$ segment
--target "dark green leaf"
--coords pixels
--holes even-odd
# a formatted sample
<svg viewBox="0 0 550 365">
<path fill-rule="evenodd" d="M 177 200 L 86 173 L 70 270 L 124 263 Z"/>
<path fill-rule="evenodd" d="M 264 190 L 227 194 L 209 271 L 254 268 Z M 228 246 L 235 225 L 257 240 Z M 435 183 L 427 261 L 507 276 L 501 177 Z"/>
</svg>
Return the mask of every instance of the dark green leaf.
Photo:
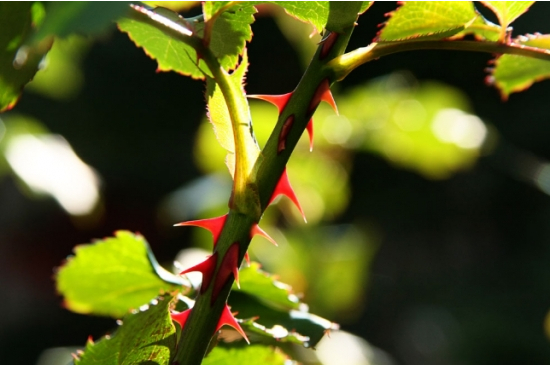
<svg viewBox="0 0 550 365">
<path fill-rule="evenodd" d="M 522 91 L 528 88 L 535 82 L 550 78 L 550 62 L 538 59 L 514 55 L 501 55 L 495 62 L 496 66 L 492 71 L 492 75 L 488 77 L 488 80 L 496 85 L 505 100 L 510 93 Z M 550 50 L 550 35 L 527 35 L 529 36 L 517 38 L 514 42 L 522 45 L 539 48 L 546 51 Z"/>
<path fill-rule="evenodd" d="M 234 284 L 233 289 L 256 297 L 266 304 L 275 308 L 290 310 L 291 309 L 297 309 L 301 306 L 298 298 L 291 292 L 291 288 L 287 285 L 275 280 L 274 276 L 262 271 L 259 263 L 252 262 L 249 267 L 241 269 L 239 273 L 240 289 Z"/>
<path fill-rule="evenodd" d="M 37 42 L 48 36 L 52 35 L 60 37 L 64 37 L 74 33 L 85 35 L 94 35 L 102 32 L 106 29 L 117 19 L 129 11 L 129 2 L 122 2 L 70 1 L 68 2 L 53 2 L 48 4 L 46 15 L 43 23 L 33 38 L 33 41 Z"/>
<path fill-rule="evenodd" d="M 38 69 L 39 64 L 44 54 L 48 51 L 51 46 L 51 40 L 35 46 L 36 47 L 22 46 L 24 41 L 31 31 L 33 24 L 40 21 L 41 16 L 40 6 L 35 6 L 30 2 L 0 2 L 0 26 L 2 30 L 0 32 L 0 112 L 11 109 L 17 102 L 25 84 L 31 81 Z"/>
<path fill-rule="evenodd" d="M 255 326 L 256 328 L 246 328 L 252 325 L 250 321 L 245 321 L 242 325 L 248 333 L 250 329 L 253 333 L 262 334 L 259 338 L 250 337 L 252 341 L 258 340 L 266 343 L 289 342 L 300 343 L 307 347 L 309 346 L 314 347 L 321 339 L 327 330 L 338 328 L 338 326 L 325 319 L 308 312 L 307 306 L 302 305 L 300 310 L 279 310 L 265 304 L 255 297 L 237 291 L 233 291 L 230 296 L 229 303 L 233 312 L 238 312 L 238 318 L 243 319 L 247 319 L 258 318 L 253 321 L 267 329 L 262 331 L 261 327 Z"/>
<path fill-rule="evenodd" d="M 386 23 L 379 36 L 379 41 L 395 41 L 409 39 L 429 37 L 435 39 L 440 39 L 449 37 L 458 33 L 463 30 L 472 22 L 476 19 L 477 15 L 472 2 L 460 2 L 436 1 L 430 2 L 411 1 L 403 3 L 401 7 L 391 14 L 390 18 Z"/>
<path fill-rule="evenodd" d="M 154 300 L 151 304 L 139 311 L 125 316 L 121 325 L 112 336 L 106 336 L 96 343 L 90 340 L 83 352 L 75 362 L 76 365 L 100 364 L 105 365 L 157 364 L 170 364 L 174 356 L 177 343 L 177 333 L 176 327 L 173 323 L 169 314 L 169 309 L 172 297 L 167 296 Z"/>
<path fill-rule="evenodd" d="M 135 309 L 146 303 L 163 291 L 167 292 L 180 289 L 183 281 L 180 277 L 171 274 L 160 267 L 154 258 L 145 239 L 141 236 L 127 231 L 117 231 L 114 236 L 104 239 L 92 244 L 76 246 L 75 251 L 75 257 L 71 257 L 59 270 L 57 277 L 57 287 L 59 292 L 64 295 L 66 307 L 75 312 L 81 313 L 112 316 L 118 319 L 131 309 Z"/>
<path fill-rule="evenodd" d="M 202 365 L 255 365 L 282 365 L 286 364 L 287 357 L 283 354 L 275 349 L 267 346 L 257 345 L 249 345 L 251 346 L 239 347 L 235 347 L 227 348 L 218 346 L 214 348 L 208 356 L 203 360 Z"/>
</svg>

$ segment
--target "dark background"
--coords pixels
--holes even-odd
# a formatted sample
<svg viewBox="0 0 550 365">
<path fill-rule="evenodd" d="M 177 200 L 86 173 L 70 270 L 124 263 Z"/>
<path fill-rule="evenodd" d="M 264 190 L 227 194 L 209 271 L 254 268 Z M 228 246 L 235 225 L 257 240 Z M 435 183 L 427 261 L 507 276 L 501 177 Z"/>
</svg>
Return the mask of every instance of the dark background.
<svg viewBox="0 0 550 365">
<path fill-rule="evenodd" d="M 484 69 L 492 55 L 454 52 L 425 51 L 392 55 L 359 68 L 339 86 L 341 90 L 395 70 L 408 70 L 419 80 L 437 79 L 461 89 L 469 96 L 476 114 L 496 127 L 502 140 L 494 154 L 481 158 L 474 168 L 443 181 L 430 181 L 416 174 L 390 166 L 385 160 L 370 154 L 356 154 L 352 179 L 353 202 L 340 221 L 345 222 L 360 216 L 375 222 L 385 234 L 373 266 L 366 311 L 357 323 L 343 327 L 388 352 L 401 364 L 466 364 L 471 365 L 550 364 L 550 342 L 544 333 L 544 320 L 550 305 L 550 197 L 518 176 L 522 165 L 517 152 L 532 153 L 542 160 L 550 160 L 550 83 L 542 82 L 503 103 L 497 91 L 484 85 Z M 193 163 L 192 150 L 195 134 L 204 112 L 203 84 L 172 73 L 155 73 L 156 65 L 129 41 L 126 35 L 115 31 L 96 42 L 83 63 L 86 82 L 81 94 L 71 102 L 55 102 L 27 92 L 14 110 L 38 118 L 53 132 L 64 135 L 82 159 L 99 171 L 103 179 L 105 214 L 99 226 L 79 230 L 53 200 L 31 200 L 20 193 L 11 177 L 0 180 L 0 356 L 2 364 L 32 364 L 45 348 L 67 345 L 83 345 L 89 334 L 97 338 L 113 326 L 113 320 L 77 315 L 63 309 L 52 280 L 53 271 L 71 251 L 74 245 L 124 229 L 141 232 L 148 239 L 160 262 L 170 262 L 178 251 L 187 245 L 189 230 L 174 231 L 158 225 L 157 210 L 160 199 L 200 173 Z M 302 73 L 300 61 L 271 18 L 260 16 L 253 26 L 254 39 L 248 50 L 251 65 L 247 80 L 249 94 L 283 93 L 294 88 Z M 368 45 L 387 11 L 393 10 L 395 3 L 376 3 L 360 20 L 349 48 Z M 539 3 L 514 24 L 515 34 L 550 31 L 550 5 Z"/>
</svg>

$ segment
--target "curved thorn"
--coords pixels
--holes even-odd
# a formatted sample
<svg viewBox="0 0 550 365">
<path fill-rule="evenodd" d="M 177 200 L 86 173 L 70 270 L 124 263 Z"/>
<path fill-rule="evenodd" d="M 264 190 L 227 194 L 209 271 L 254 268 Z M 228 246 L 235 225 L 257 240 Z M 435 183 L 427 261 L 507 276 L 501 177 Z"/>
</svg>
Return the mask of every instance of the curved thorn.
<svg viewBox="0 0 550 365">
<path fill-rule="evenodd" d="M 182 275 L 191 272 L 202 272 L 202 280 L 200 292 L 203 293 L 210 285 L 211 280 L 215 270 L 217 259 L 217 252 L 212 255 L 202 262 L 183 271 L 179 274 Z"/>
<path fill-rule="evenodd" d="M 234 242 L 229 248 L 226 252 L 223 258 L 214 281 L 214 285 L 211 299 L 213 303 L 214 302 L 231 274 L 233 274 L 238 287 L 240 288 L 239 279 L 238 274 L 239 246 L 238 242 Z"/>
<path fill-rule="evenodd" d="M 300 212 L 305 222 L 307 223 L 306 217 L 300 204 L 291 185 L 290 184 L 286 168 L 286 166 L 277 185 L 274 190 L 273 194 L 269 202 L 270 205 L 276 197 L 280 195 L 285 195 L 293 202 Z"/>
<path fill-rule="evenodd" d="M 271 103 L 277 107 L 279 111 L 280 114 L 286 105 L 292 94 L 292 92 L 290 93 L 283 94 L 277 95 L 268 95 L 264 94 L 256 95 L 247 95 L 248 98 L 251 98 L 263 100 Z"/>
<path fill-rule="evenodd" d="M 250 258 L 248 252 L 246 252 L 244 257 L 248 265 L 249 267 L 250 265 Z"/>
<path fill-rule="evenodd" d="M 309 121 L 306 127 L 306 129 L 308 133 L 310 145 L 310 153 L 313 149 L 313 139 L 314 135 L 313 124 L 313 116 Z"/>
<path fill-rule="evenodd" d="M 214 246 L 215 246 L 220 235 L 226 220 L 227 214 L 219 217 L 190 221 L 178 223 L 173 226 L 195 226 L 200 227 L 206 229 L 210 231 L 213 237 Z"/>
<path fill-rule="evenodd" d="M 251 229 L 251 238 L 257 235 L 264 237 L 266 239 L 276 246 L 278 246 L 278 245 L 273 238 L 270 237 L 264 230 L 260 228 L 258 224 L 254 224 Z"/>
<path fill-rule="evenodd" d="M 320 83 L 319 88 L 318 88 L 316 93 L 320 93 L 319 94 L 320 101 L 324 101 L 328 103 L 330 105 L 337 115 L 339 115 L 339 112 L 336 104 L 330 89 L 330 86 L 327 78 Z"/>
<path fill-rule="evenodd" d="M 179 324 L 180 324 L 181 328 L 183 329 L 189 315 L 191 311 L 191 308 L 179 313 L 170 313 L 170 315 L 171 319 Z"/>
<path fill-rule="evenodd" d="M 216 332 L 220 330 L 224 325 L 227 325 L 233 327 L 245 340 L 249 345 L 250 343 L 245 333 L 231 312 L 229 308 L 226 304 L 223 310 L 216 329 Z"/>
</svg>

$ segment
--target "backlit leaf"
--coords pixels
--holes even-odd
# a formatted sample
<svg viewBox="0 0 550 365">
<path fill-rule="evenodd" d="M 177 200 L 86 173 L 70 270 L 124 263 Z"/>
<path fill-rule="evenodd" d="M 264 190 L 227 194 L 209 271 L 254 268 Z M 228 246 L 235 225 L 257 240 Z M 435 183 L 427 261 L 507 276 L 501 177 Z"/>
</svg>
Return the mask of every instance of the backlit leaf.
<svg viewBox="0 0 550 365">
<path fill-rule="evenodd" d="M 509 94 L 527 89 L 535 82 L 550 78 L 550 62 L 538 59 L 506 54 L 499 57 L 495 62 L 495 66 L 487 80 L 496 86 L 500 91 L 505 100 Z M 540 48 L 546 50 L 550 50 L 550 35 L 528 35 L 514 40 L 514 43 L 518 43 L 522 45 Z"/>
<path fill-rule="evenodd" d="M 210 41 L 210 48 L 218 59 L 223 68 L 230 71 L 236 67 L 240 56 L 243 52 L 247 42 L 251 41 L 252 37 L 251 25 L 254 21 L 255 8 L 245 2 L 229 8 L 216 18 L 212 30 Z M 205 7 L 210 3 L 206 1 Z"/>
<path fill-rule="evenodd" d="M 270 274 L 261 270 L 259 263 L 253 262 L 249 266 L 240 270 L 239 275 L 240 289 L 234 283 L 233 290 L 240 291 L 256 297 L 269 305 L 277 308 L 298 309 L 300 305 L 298 298 L 292 293 L 289 286 L 278 281 Z"/>
<path fill-rule="evenodd" d="M 35 46 L 36 47 L 23 46 L 25 39 L 29 34 L 34 24 L 40 20 L 32 16 L 42 12 L 32 10 L 42 5 L 35 5 L 31 2 L 0 2 L 0 24 L 1 29 L 0 34 L 0 112 L 11 109 L 15 105 L 19 98 L 25 84 L 31 81 L 38 69 L 41 59 L 51 46 L 51 40 Z"/>
<path fill-rule="evenodd" d="M 75 257 L 70 257 L 60 269 L 57 275 L 57 289 L 65 298 L 65 304 L 68 309 L 80 313 L 112 316 L 118 319 L 131 309 L 135 309 L 146 303 L 163 291 L 167 292 L 177 290 L 183 283 L 182 279 L 162 269 L 155 260 L 144 238 L 127 231 L 117 231 L 114 237 L 109 237 L 92 244 L 82 245 L 75 247 Z"/>
<path fill-rule="evenodd" d="M 416 1 L 403 2 L 403 4 L 397 10 L 392 13 L 378 37 L 380 41 L 393 41 L 417 38 L 422 37 L 424 39 L 428 37 L 435 39 L 447 38 L 463 30 L 472 22 L 476 19 L 477 15 L 472 2 L 463 2 L 459 1 L 455 2 L 441 1 L 426 2 Z"/>
<path fill-rule="evenodd" d="M 284 8 L 288 14 L 302 21 L 311 23 L 317 30 L 320 33 L 326 25 L 329 18 L 329 1 L 278 1 L 273 3 Z"/>
<path fill-rule="evenodd" d="M 279 341 L 284 342 L 291 342 L 301 344 L 307 347 L 314 347 L 323 337 L 327 330 L 335 329 L 339 327 L 330 321 L 308 312 L 307 308 L 304 304 L 300 310 L 291 310 L 277 309 L 267 305 L 257 297 L 233 290 L 228 301 L 232 311 L 238 313 L 237 317 L 240 319 L 255 319 L 253 321 L 247 320 L 241 326 L 248 334 L 250 330 L 261 337 L 257 338 L 250 336 L 250 340 L 254 342 L 259 341 L 270 344 L 274 344 Z M 252 330 L 250 326 L 256 326 Z M 261 329 L 262 325 L 265 329 Z"/>
<path fill-rule="evenodd" d="M 132 19 L 124 18 L 118 21 L 118 26 L 120 30 L 128 34 L 129 38 L 139 47 L 143 48 L 146 54 L 157 61 L 158 65 L 157 71 L 174 71 L 186 76 L 189 76 L 196 79 L 204 79 L 205 73 L 209 75 L 209 71 L 203 60 L 199 60 L 196 51 L 190 46 L 174 38 L 150 24 Z"/>
<path fill-rule="evenodd" d="M 259 345 L 250 345 L 252 346 L 240 347 L 224 347 L 218 346 L 214 348 L 202 362 L 202 365 L 232 365 L 236 364 L 243 365 L 282 365 L 286 364 L 287 357 L 285 355 L 271 347 Z"/>
<path fill-rule="evenodd" d="M 500 26 L 493 23 L 484 18 L 481 14 L 478 14 L 477 18 L 471 23 L 463 31 L 458 33 L 452 37 L 454 39 L 461 38 L 469 34 L 473 35 L 478 40 L 484 40 L 491 41 L 495 42 L 499 40 L 501 33 L 502 28 Z"/>
<path fill-rule="evenodd" d="M 218 86 L 212 78 L 207 78 L 207 93 L 208 115 L 214 129 L 214 132 L 219 143 L 228 153 L 226 159 L 226 163 L 232 176 L 234 172 L 235 154 L 233 130 L 227 104 L 223 94 Z M 247 53 L 245 51 L 241 63 L 238 67 L 230 76 L 230 81 L 238 88 L 242 88 L 248 65 Z M 251 149 L 257 149 L 257 146 L 250 146 Z"/>
<path fill-rule="evenodd" d="M 89 341 L 84 351 L 75 362 L 76 365 L 100 364 L 105 365 L 156 364 L 170 364 L 174 357 L 177 344 L 177 336 L 176 329 L 169 314 L 169 309 L 172 298 L 166 295 L 166 297 L 153 300 L 153 302 L 135 313 L 127 314 L 124 318 L 122 324 L 113 335 L 104 337 L 96 343 Z"/>
<path fill-rule="evenodd" d="M 511 23 L 528 10 L 531 5 L 535 3 L 534 1 L 482 1 L 481 3 L 486 6 L 494 12 L 498 19 L 500 24 L 503 28 L 507 28 Z"/>
</svg>

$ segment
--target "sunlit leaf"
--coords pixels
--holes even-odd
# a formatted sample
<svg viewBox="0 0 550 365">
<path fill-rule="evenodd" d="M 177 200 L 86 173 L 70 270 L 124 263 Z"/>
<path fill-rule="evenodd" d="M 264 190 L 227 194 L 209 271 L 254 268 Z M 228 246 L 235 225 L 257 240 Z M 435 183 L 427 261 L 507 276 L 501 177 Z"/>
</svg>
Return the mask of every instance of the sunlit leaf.
<svg viewBox="0 0 550 365">
<path fill-rule="evenodd" d="M 339 106 L 342 113 L 351 124 L 351 133 L 347 143 L 352 146 L 360 146 L 364 149 L 379 154 L 395 165 L 415 171 L 427 177 L 435 179 L 447 178 L 455 172 L 470 167 L 476 160 L 487 134 L 487 129 L 483 122 L 476 116 L 468 113 L 469 106 L 465 95 L 448 86 L 436 83 L 424 83 L 415 86 L 401 74 L 394 74 L 353 90 L 347 97 L 339 99 Z"/>
<path fill-rule="evenodd" d="M 208 115 L 214 129 L 214 132 L 219 143 L 227 152 L 226 163 L 232 176 L 234 172 L 235 153 L 233 131 L 230 116 L 225 98 L 218 85 L 211 78 L 207 78 L 207 95 Z M 230 82 L 234 83 L 240 89 L 243 84 L 248 65 L 248 59 L 245 51 L 240 65 L 230 76 Z M 252 148 L 256 148 L 254 145 Z"/>
<path fill-rule="evenodd" d="M 157 61 L 158 65 L 158 71 L 174 71 L 187 76 L 197 79 L 204 79 L 205 74 L 209 74 L 209 70 L 203 60 L 198 58 L 196 51 L 190 46 L 172 37 L 150 24 L 132 19 L 124 18 L 118 21 L 118 26 L 120 30 L 128 34 L 129 38 L 139 47 L 143 48 L 146 54 Z"/>
<path fill-rule="evenodd" d="M 302 306 L 301 310 L 289 310 L 277 309 L 267 305 L 256 297 L 237 291 L 233 291 L 230 296 L 228 301 L 232 312 L 238 312 L 237 318 L 242 319 L 251 319 L 260 326 L 264 326 L 267 330 L 252 329 L 252 332 L 260 336 L 259 341 L 263 341 L 267 343 L 273 343 L 273 340 L 278 341 L 298 343 L 307 347 L 310 346 L 314 347 L 321 339 L 327 330 L 339 328 L 338 326 L 331 322 L 314 314 L 308 312 L 307 306 Z M 253 323 L 246 321 L 241 325 L 248 333 L 247 328 Z M 254 337 L 251 336 L 251 340 L 255 341 Z"/>
<path fill-rule="evenodd" d="M 70 257 L 57 274 L 57 289 L 65 298 L 65 306 L 74 312 L 90 314 L 114 316 L 119 318 L 131 309 L 135 309 L 146 303 L 163 291 L 167 292 L 179 289 L 183 283 L 181 278 L 170 273 L 161 268 L 152 255 L 147 243 L 143 237 L 127 231 L 117 231 L 114 237 L 109 237 L 92 244 L 82 245 L 75 247 L 75 257 Z"/>
<path fill-rule="evenodd" d="M 0 37 L 0 112 L 11 109 L 17 102 L 24 86 L 27 83 L 33 78 L 38 69 L 41 59 L 51 46 L 51 41 L 47 41 L 33 47 L 27 46 L 23 46 L 25 39 L 29 34 L 34 24 L 39 21 L 42 16 L 40 11 L 33 11 L 33 2 L 0 2 L 0 22 L 1 26 Z"/>
<path fill-rule="evenodd" d="M 46 15 L 44 21 L 33 38 L 33 41 L 37 42 L 50 35 L 64 37 L 74 33 L 85 35 L 91 35 L 100 33 L 112 25 L 114 21 L 125 14 L 130 10 L 128 2 L 68 1 L 70 2 L 56 2 L 48 3 Z"/>
<path fill-rule="evenodd" d="M 477 16 L 472 2 L 462 2 L 434 1 L 430 2 L 414 1 L 403 2 L 398 9 L 390 14 L 390 18 L 386 23 L 378 37 L 380 41 L 393 41 L 423 37 L 424 40 L 427 37 L 435 39 L 447 38 L 465 29 L 469 23 L 473 22 Z"/>
<path fill-rule="evenodd" d="M 233 289 L 256 297 L 267 304 L 277 308 L 292 309 L 298 309 L 300 305 L 298 298 L 293 294 L 289 286 L 278 281 L 271 275 L 261 270 L 259 263 L 253 262 L 249 266 L 240 270 L 239 274 L 240 288 L 234 284 Z"/>
<path fill-rule="evenodd" d="M 103 337 L 96 343 L 90 340 L 83 351 L 75 361 L 76 365 L 100 364 L 105 365 L 158 364 L 170 364 L 173 359 L 177 345 L 176 327 L 173 323 L 169 314 L 169 309 L 172 297 L 167 296 L 155 300 L 150 304 L 135 313 L 128 314 L 123 318 L 123 322 L 113 335 Z"/>
<path fill-rule="evenodd" d="M 200 1 L 144 1 L 143 3 L 152 7 L 163 7 L 171 10 L 177 12 L 188 10 L 196 6 L 200 5 Z"/>
<path fill-rule="evenodd" d="M 254 15 L 256 11 L 253 5 L 249 5 L 245 2 L 225 9 L 215 20 L 210 37 L 210 47 L 214 54 L 219 60 L 223 68 L 227 70 L 233 70 L 238 64 L 239 56 L 243 54 L 246 43 L 252 39 L 252 34 L 251 25 L 254 21 Z M 212 3 L 219 3 L 217 2 L 205 2 L 205 9 Z"/>
<path fill-rule="evenodd" d="M 223 8 L 229 5 L 232 6 L 232 2 L 230 1 L 209 1 L 204 3 L 203 4 L 203 12 L 205 20 L 206 21 L 208 21 L 214 17 L 221 14 L 217 13 L 222 12 L 226 9 Z"/>
<path fill-rule="evenodd" d="M 236 364 L 243 365 L 282 365 L 286 364 L 287 358 L 285 355 L 271 347 L 259 345 L 250 345 L 252 346 L 240 347 L 224 347 L 218 346 L 214 348 L 202 362 L 202 365 L 232 365 Z"/>
<path fill-rule="evenodd" d="M 288 14 L 302 21 L 311 23 L 317 30 L 320 33 L 326 25 L 329 18 L 329 1 L 278 1 L 273 3 L 284 8 Z"/>
<path fill-rule="evenodd" d="M 507 98 L 509 94 L 527 89 L 535 82 L 550 78 L 550 62 L 542 60 L 514 55 L 503 55 L 496 59 L 494 68 L 488 78 L 489 82 L 495 84 L 500 91 L 503 98 Z M 550 35 L 530 35 L 518 38 L 513 42 L 526 46 L 535 47 L 550 51 Z"/>
<path fill-rule="evenodd" d="M 482 1 L 481 3 L 486 6 L 494 12 L 498 19 L 500 24 L 504 28 L 506 28 L 515 20 L 529 9 L 529 7 L 535 3 L 534 1 Z"/>
<path fill-rule="evenodd" d="M 502 28 L 500 26 L 493 23 L 484 18 L 481 14 L 478 14 L 477 18 L 471 23 L 462 31 L 456 34 L 452 38 L 454 39 L 461 38 L 469 34 L 473 35 L 478 40 L 486 40 L 495 42 L 499 40 L 501 33 Z"/>
</svg>

